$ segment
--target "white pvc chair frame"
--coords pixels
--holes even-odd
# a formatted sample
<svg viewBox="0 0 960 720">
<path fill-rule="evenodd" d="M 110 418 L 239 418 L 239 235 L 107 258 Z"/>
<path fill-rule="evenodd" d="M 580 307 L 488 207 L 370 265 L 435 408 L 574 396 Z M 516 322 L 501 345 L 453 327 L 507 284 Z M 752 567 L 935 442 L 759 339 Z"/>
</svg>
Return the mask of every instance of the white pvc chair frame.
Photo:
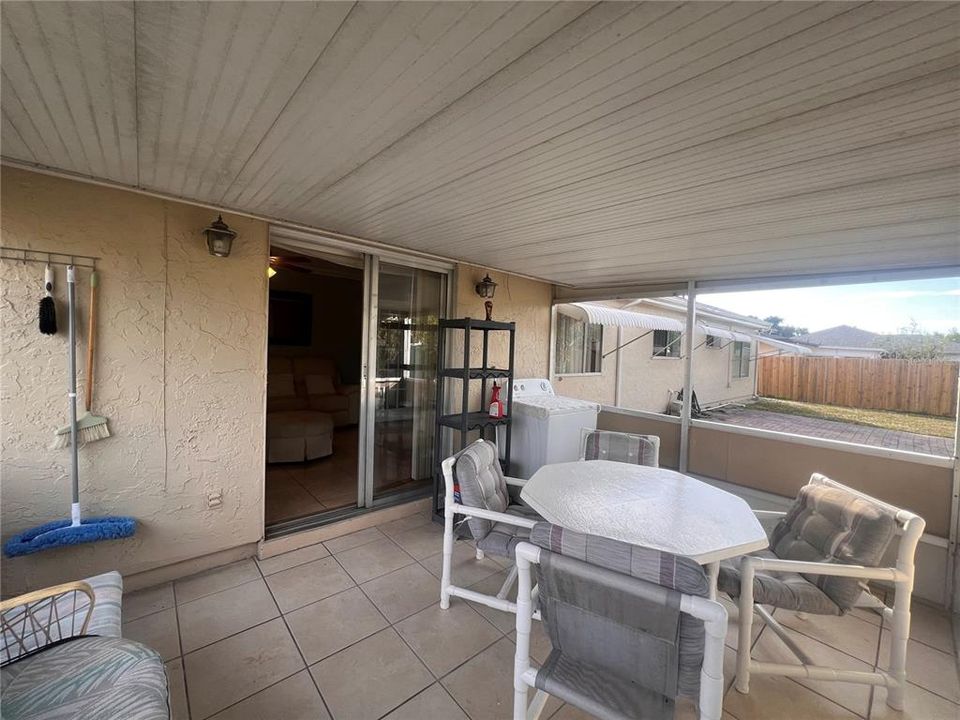
<svg viewBox="0 0 960 720">
<path fill-rule="evenodd" d="M 531 666 L 529 649 L 532 620 L 540 615 L 535 606 L 537 594 L 532 582 L 531 565 L 540 563 L 541 548 L 522 541 L 516 548 L 516 563 L 518 570 L 518 586 L 514 675 L 514 699 L 513 720 L 537 720 L 546 705 L 549 695 L 538 689 L 531 703 L 527 705 L 527 688 L 535 688 L 538 669 Z M 704 597 L 681 594 L 680 611 L 704 621 L 705 640 L 699 699 L 700 720 L 721 720 L 724 688 L 723 673 L 724 640 L 727 632 L 727 612 L 721 603 Z"/>
<path fill-rule="evenodd" d="M 745 556 L 741 559 L 741 586 L 739 602 L 739 628 L 736 687 L 739 692 L 748 694 L 750 674 L 764 674 L 884 686 L 888 688 L 887 704 L 895 710 L 903 710 L 906 687 L 906 660 L 911 618 L 910 606 L 915 574 L 914 561 L 916 548 L 925 527 L 925 521 L 913 513 L 897 508 L 816 473 L 811 476 L 809 484 L 822 485 L 843 489 L 889 510 L 895 514 L 900 540 L 895 567 L 870 567 L 830 563 L 808 562 Z M 874 598 L 872 605 L 893 626 L 888 671 L 869 672 L 838 669 L 815 665 L 797 645 L 782 626 L 759 604 L 754 608 L 753 595 L 754 576 L 757 569 L 888 581 L 894 583 L 895 595 L 893 607 L 888 607 Z M 764 621 L 784 642 L 800 661 L 800 665 L 754 661 L 750 654 L 750 640 L 754 609 Z M 757 511 L 758 518 L 782 516 L 787 513 L 768 511 Z"/>
<path fill-rule="evenodd" d="M 535 520 L 475 507 L 466 506 L 455 502 L 453 468 L 457 458 L 453 456 L 445 459 L 441 464 L 445 485 L 443 556 L 442 563 L 440 605 L 442 609 L 448 609 L 451 595 L 507 612 L 517 613 L 517 605 L 506 598 L 517 576 L 517 569 L 515 565 L 511 568 L 507 578 L 496 596 L 488 595 L 452 584 L 452 556 L 454 540 L 454 518 L 456 514 L 510 524 L 518 527 L 531 528 L 536 524 Z M 525 481 L 517 478 L 505 477 L 508 486 L 522 487 Z M 478 548 L 476 554 L 478 561 L 484 558 L 484 552 Z M 482 439 L 475 442 L 486 442 Z"/>
</svg>

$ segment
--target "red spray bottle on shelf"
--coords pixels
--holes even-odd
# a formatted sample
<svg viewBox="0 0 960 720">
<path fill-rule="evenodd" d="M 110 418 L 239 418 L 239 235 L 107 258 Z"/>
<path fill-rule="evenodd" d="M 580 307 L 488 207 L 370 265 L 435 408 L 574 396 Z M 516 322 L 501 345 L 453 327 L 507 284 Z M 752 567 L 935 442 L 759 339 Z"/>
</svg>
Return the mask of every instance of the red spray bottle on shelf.
<svg viewBox="0 0 960 720">
<path fill-rule="evenodd" d="M 500 395 L 501 387 L 494 380 L 492 391 L 491 401 L 489 407 L 489 416 L 492 418 L 502 418 L 504 415 L 503 404 L 500 399 Z"/>
</svg>

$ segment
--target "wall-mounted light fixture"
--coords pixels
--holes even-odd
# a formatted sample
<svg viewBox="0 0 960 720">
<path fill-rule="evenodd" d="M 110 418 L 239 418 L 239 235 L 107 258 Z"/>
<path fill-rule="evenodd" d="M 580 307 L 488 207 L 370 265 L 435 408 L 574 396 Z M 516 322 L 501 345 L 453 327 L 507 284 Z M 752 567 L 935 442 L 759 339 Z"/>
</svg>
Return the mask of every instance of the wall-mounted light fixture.
<svg viewBox="0 0 960 720">
<path fill-rule="evenodd" d="M 269 280 L 277 274 L 277 270 L 274 266 L 276 262 L 280 259 L 275 256 L 270 256 L 267 271 L 267 276 Z"/>
<path fill-rule="evenodd" d="M 233 230 L 222 220 L 222 216 L 218 215 L 218 219 L 202 231 L 206 234 L 208 249 L 210 254 L 218 257 L 226 257 L 230 254 L 233 240 L 237 237 L 237 233 Z"/>
<path fill-rule="evenodd" d="M 497 285 L 490 277 L 488 272 L 482 280 L 475 285 L 475 291 L 480 297 L 485 299 L 486 320 L 491 320 L 493 306 L 492 299 L 494 296 Z"/>
<path fill-rule="evenodd" d="M 488 299 L 493 299 L 497 285 L 490 277 L 488 273 L 482 280 L 475 285 L 475 291 L 481 298 Z"/>
</svg>

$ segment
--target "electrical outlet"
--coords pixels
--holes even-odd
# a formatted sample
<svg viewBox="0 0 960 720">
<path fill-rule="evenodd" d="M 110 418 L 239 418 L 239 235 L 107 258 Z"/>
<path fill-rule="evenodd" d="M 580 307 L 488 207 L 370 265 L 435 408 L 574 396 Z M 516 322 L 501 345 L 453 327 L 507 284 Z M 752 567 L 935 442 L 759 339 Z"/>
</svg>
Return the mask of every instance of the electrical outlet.
<svg viewBox="0 0 960 720">
<path fill-rule="evenodd" d="M 207 492 L 207 501 L 208 509 L 212 509 L 221 508 L 223 501 L 223 491 L 220 489 Z"/>
</svg>

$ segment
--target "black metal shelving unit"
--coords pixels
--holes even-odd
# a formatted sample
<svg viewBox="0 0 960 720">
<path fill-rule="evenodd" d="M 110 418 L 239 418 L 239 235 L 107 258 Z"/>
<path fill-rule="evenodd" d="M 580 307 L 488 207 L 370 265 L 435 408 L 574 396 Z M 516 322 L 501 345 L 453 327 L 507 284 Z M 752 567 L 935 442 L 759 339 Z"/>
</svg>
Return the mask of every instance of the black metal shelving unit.
<svg viewBox="0 0 960 720">
<path fill-rule="evenodd" d="M 496 441 L 497 426 L 504 426 L 503 456 L 501 463 L 505 473 L 509 472 L 511 445 L 511 419 L 509 415 L 499 418 L 491 418 L 485 405 L 489 401 L 488 384 L 501 379 L 506 391 L 505 407 L 511 408 L 514 372 L 515 323 L 462 318 L 439 320 L 438 355 L 438 367 L 436 408 L 437 413 L 434 448 L 436 459 L 435 464 L 432 508 L 435 519 L 443 518 L 444 482 L 440 465 L 444 456 L 444 429 L 454 432 L 454 450 L 464 449 L 468 442 L 468 433 L 479 431 L 481 437 L 486 438 L 490 428 Z M 509 332 L 508 368 L 489 367 L 489 344 L 491 332 Z M 448 334 L 452 331 L 463 331 L 463 346 L 462 365 L 448 368 L 447 363 Z M 451 389 L 461 393 L 460 413 L 443 414 L 447 406 L 447 382 L 460 380 L 460 387 Z M 480 331 L 482 335 L 481 365 L 470 367 L 472 331 Z M 480 408 L 471 410 L 470 405 L 471 380 L 480 382 Z"/>
</svg>

